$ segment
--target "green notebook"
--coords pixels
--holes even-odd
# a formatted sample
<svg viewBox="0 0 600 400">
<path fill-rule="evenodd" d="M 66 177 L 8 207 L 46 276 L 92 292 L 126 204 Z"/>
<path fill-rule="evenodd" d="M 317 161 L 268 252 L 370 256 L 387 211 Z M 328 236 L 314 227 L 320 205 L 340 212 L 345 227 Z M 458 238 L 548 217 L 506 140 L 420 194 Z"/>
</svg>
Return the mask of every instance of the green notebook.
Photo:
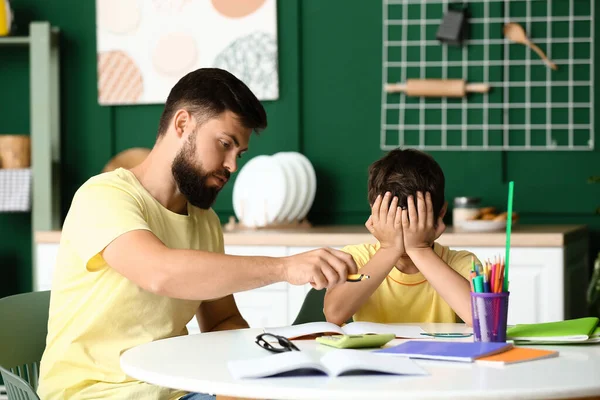
<svg viewBox="0 0 600 400">
<path fill-rule="evenodd" d="M 590 338 L 585 342 L 590 343 L 600 343 L 600 326 L 598 326 L 595 330 L 590 336 Z"/>
<path fill-rule="evenodd" d="M 522 342 L 531 344 L 533 342 L 547 344 L 553 343 L 557 344 L 561 343 L 572 344 L 588 342 L 592 336 L 596 334 L 596 328 L 598 328 L 599 318 L 593 317 L 582 318 L 556 322 L 533 324 L 519 324 L 507 330 L 507 338 L 518 342 Z"/>
</svg>

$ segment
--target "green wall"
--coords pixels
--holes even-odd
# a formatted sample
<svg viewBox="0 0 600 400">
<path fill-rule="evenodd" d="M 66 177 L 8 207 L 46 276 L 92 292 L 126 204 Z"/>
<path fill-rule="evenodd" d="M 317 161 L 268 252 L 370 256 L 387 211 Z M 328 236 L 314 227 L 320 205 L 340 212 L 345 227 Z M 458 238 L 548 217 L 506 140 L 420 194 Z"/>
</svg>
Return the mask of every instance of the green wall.
<svg viewBox="0 0 600 400">
<path fill-rule="evenodd" d="M 269 129 L 251 141 L 251 149 L 245 159 L 258 155 L 291 150 L 304 152 L 314 164 L 318 178 L 317 196 L 309 218 L 314 224 L 362 224 L 367 217 L 366 188 L 367 166 L 383 154 L 379 147 L 381 64 L 381 0 L 278 0 L 279 32 L 280 100 L 264 103 L 269 117 Z M 61 29 L 61 88 L 63 212 L 68 209 L 71 197 L 80 184 L 101 170 L 106 162 L 119 151 L 136 146 L 152 147 L 157 124 L 162 109 L 161 105 L 102 107 L 97 104 L 95 20 L 94 2 L 77 0 L 11 0 L 18 22 L 18 32 L 26 34 L 28 21 L 47 20 Z M 515 208 L 521 215 L 521 223 L 564 224 L 588 224 L 592 230 L 591 249 L 595 252 L 600 248 L 600 217 L 592 213 L 600 203 L 600 185 L 586 184 L 587 176 L 600 173 L 600 158 L 597 150 L 593 152 L 432 152 L 446 172 L 448 199 L 461 195 L 480 195 L 486 204 L 502 207 L 506 203 L 507 181 L 516 181 Z M 0 214 L 0 296 L 29 290 L 31 286 L 31 242 L 29 214 Z M 0 133 L 26 133 L 29 129 L 28 63 L 26 49 L 0 47 Z M 230 200 L 233 184 L 223 191 L 215 207 L 224 222 L 233 212 Z"/>
</svg>

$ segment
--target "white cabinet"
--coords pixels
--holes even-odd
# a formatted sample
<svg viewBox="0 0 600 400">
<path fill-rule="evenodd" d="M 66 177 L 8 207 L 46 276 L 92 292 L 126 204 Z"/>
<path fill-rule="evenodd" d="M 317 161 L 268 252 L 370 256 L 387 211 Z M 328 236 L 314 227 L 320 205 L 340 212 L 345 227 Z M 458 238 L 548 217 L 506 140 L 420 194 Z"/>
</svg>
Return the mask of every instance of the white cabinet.
<svg viewBox="0 0 600 400">
<path fill-rule="evenodd" d="M 588 263 L 587 242 L 583 240 L 571 244 L 567 247 L 532 247 L 512 248 L 510 253 L 509 274 L 509 305 L 508 324 L 548 322 L 585 316 L 586 312 L 585 292 L 588 284 Z M 504 247 L 463 247 L 453 246 L 454 249 L 463 249 L 474 253 L 480 260 L 491 259 L 497 255 L 504 255 Z"/>
<path fill-rule="evenodd" d="M 511 249 L 509 274 L 510 282 L 508 324 L 546 322 L 585 316 L 586 312 L 585 294 L 588 282 L 588 270 L 589 266 L 587 236 L 578 229 L 568 227 L 563 229 L 554 228 L 554 236 L 545 238 L 537 233 L 522 233 L 514 242 L 520 244 Z M 287 325 L 294 321 L 311 285 L 296 286 L 285 283 L 278 283 L 260 288 L 234 294 L 240 311 L 251 327 Z M 282 235 L 274 233 L 269 237 L 261 237 L 267 245 L 246 244 L 226 245 L 225 250 L 227 254 L 238 255 L 283 257 L 319 248 L 318 242 L 323 240 L 323 245 L 334 244 L 333 248 L 341 248 L 340 242 L 359 243 L 363 241 L 344 236 L 343 240 L 327 234 L 320 236 L 309 233 L 297 234 L 293 240 L 282 239 Z M 474 247 L 473 243 L 491 240 L 483 235 L 464 237 L 445 233 L 441 239 L 454 250 L 469 250 L 482 260 L 504 254 L 503 237 L 496 237 L 493 246 L 487 246 L 483 242 Z M 48 290 L 50 286 L 59 243 L 37 243 L 36 248 L 34 275 L 34 290 Z M 195 319 L 188 324 L 189 332 L 199 332 Z M 544 245 L 538 240 L 547 240 Z M 302 246 L 303 241 L 310 245 Z M 299 245 L 288 245 L 295 242 Z"/>
<path fill-rule="evenodd" d="M 36 264 L 33 273 L 33 286 L 35 291 L 41 291 L 50 290 L 52 281 L 52 276 L 59 246 L 58 243 L 38 243 L 35 248 L 36 248 L 35 260 Z"/>
</svg>

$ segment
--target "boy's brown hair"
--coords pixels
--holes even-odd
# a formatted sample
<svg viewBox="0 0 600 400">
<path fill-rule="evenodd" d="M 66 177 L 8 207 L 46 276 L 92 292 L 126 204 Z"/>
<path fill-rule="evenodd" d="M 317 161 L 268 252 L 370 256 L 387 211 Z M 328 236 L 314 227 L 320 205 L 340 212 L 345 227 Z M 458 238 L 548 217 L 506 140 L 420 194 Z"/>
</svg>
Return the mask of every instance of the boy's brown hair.
<svg viewBox="0 0 600 400">
<path fill-rule="evenodd" d="M 400 207 L 407 207 L 407 197 L 411 195 L 416 196 L 417 191 L 430 192 L 435 219 L 436 222 L 445 203 L 445 177 L 440 165 L 429 155 L 421 151 L 413 149 L 397 149 L 391 151 L 384 156 L 370 165 L 368 183 L 368 201 L 371 206 L 379 194 L 383 195 L 388 191 L 398 197 Z"/>
</svg>

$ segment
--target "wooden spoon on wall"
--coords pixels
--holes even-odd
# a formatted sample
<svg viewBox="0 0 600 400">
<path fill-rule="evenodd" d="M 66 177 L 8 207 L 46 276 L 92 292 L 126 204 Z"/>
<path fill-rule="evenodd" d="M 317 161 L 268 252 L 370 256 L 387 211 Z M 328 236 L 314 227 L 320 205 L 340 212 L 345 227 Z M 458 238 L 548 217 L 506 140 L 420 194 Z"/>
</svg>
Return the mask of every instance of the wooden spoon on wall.
<svg viewBox="0 0 600 400">
<path fill-rule="evenodd" d="M 536 45 L 530 41 L 525 32 L 522 26 L 516 23 L 507 23 L 504 27 L 503 32 L 505 37 L 513 42 L 523 44 L 529 47 L 536 52 L 547 65 L 553 70 L 557 70 L 559 68 L 554 63 L 550 61 L 542 50 Z"/>
</svg>

